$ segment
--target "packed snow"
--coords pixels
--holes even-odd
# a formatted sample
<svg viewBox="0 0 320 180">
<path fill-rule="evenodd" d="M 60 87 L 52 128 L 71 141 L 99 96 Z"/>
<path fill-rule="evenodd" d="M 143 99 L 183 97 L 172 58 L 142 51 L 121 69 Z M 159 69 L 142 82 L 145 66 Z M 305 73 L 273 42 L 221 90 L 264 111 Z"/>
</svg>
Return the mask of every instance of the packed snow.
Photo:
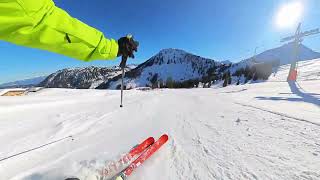
<svg viewBox="0 0 320 180">
<path fill-rule="evenodd" d="M 45 89 L 20 97 L 0 97 L 0 180 L 59 180 L 69 177 L 76 176 L 84 180 L 90 176 L 94 176 L 108 163 L 116 160 L 138 143 L 150 136 L 159 137 L 164 133 L 169 134 L 170 141 L 166 144 L 130 176 L 127 180 L 162 180 L 247 179 L 320 179 L 320 79 L 311 77 L 296 83 L 285 83 L 287 67 L 281 67 L 276 76 L 268 81 L 237 86 L 233 85 L 225 88 L 173 89 L 146 90 L 148 91 L 135 90 L 125 91 L 124 108 L 119 108 L 120 91 L 110 90 L 91 90 Z M 317 73 L 317 67 L 308 75 Z M 319 60 L 315 60 L 310 66 L 317 64 Z"/>
</svg>

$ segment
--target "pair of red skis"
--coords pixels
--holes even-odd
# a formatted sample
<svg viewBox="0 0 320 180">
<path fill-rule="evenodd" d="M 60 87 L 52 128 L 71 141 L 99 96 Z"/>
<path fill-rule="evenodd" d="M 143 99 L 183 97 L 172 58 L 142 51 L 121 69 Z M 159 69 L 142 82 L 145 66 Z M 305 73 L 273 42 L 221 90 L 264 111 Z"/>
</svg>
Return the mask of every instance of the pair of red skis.
<svg viewBox="0 0 320 180">
<path fill-rule="evenodd" d="M 137 168 L 145 161 L 151 156 L 164 144 L 168 141 L 168 135 L 164 134 L 156 141 L 155 141 L 153 137 L 150 137 L 145 140 L 140 144 L 134 147 L 121 161 L 129 161 L 136 157 L 137 157 L 133 162 L 128 165 L 125 169 L 109 180 L 124 180 L 129 176 L 131 175 L 133 171 Z M 81 180 L 78 178 L 68 178 L 64 180 Z"/>
<path fill-rule="evenodd" d="M 150 137 L 144 141 L 140 144 L 135 147 L 128 153 L 128 157 L 132 157 L 133 159 L 136 155 L 137 156 L 139 157 L 133 161 L 130 165 L 114 177 L 110 179 L 113 180 L 124 180 L 129 176 L 131 175 L 133 171 L 137 168 L 145 161 L 151 156 L 164 144 L 168 141 L 168 135 L 164 134 L 156 141 L 155 141 L 153 137 Z"/>
</svg>

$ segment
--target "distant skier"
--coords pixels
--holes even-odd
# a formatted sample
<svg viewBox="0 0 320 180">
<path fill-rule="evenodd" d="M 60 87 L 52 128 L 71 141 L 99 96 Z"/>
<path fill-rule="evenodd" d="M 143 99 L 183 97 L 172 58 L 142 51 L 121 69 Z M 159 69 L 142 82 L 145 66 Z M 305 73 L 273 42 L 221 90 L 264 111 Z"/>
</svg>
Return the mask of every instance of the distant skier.
<svg viewBox="0 0 320 180">
<path fill-rule="evenodd" d="M 2 1 L 0 0 L 0 40 L 7 41 L 19 45 L 41 49 L 65 55 L 77 59 L 85 61 L 114 59 L 118 56 L 122 56 L 134 58 L 134 52 L 137 51 L 137 42 L 130 36 L 120 38 L 117 42 L 113 39 L 108 39 L 99 31 L 70 16 L 64 11 L 56 6 L 52 0 L 8 0 Z"/>
</svg>

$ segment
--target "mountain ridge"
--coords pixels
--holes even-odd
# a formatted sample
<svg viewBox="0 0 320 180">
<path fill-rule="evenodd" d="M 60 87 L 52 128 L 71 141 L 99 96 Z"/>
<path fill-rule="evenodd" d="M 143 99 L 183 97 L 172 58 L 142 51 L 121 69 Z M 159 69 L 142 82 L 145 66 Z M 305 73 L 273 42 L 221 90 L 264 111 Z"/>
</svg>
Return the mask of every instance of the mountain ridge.
<svg viewBox="0 0 320 180">
<path fill-rule="evenodd" d="M 1 84 L 0 83 L 0 88 L 12 88 L 29 87 L 35 86 L 37 85 L 44 80 L 47 76 L 38 76 L 40 77 L 29 78 L 21 80 L 13 81 L 14 82 L 9 82 Z"/>
<path fill-rule="evenodd" d="M 234 73 L 238 70 L 247 66 L 253 66 L 260 63 L 271 63 L 273 67 L 290 63 L 292 59 L 293 43 L 288 43 L 276 48 L 265 51 L 253 57 L 245 59 L 239 62 L 233 64 L 228 61 L 223 61 L 219 62 L 209 58 L 205 58 L 185 51 L 180 49 L 171 48 L 163 49 L 146 61 L 136 66 L 128 66 L 125 79 L 128 88 L 151 86 L 158 87 L 166 87 L 166 83 L 168 80 L 176 83 L 182 83 L 187 81 L 194 83 L 201 81 L 210 81 L 221 80 L 224 73 L 229 72 Z M 112 67 L 92 67 L 78 68 L 67 68 L 56 72 L 50 75 L 38 85 L 49 88 L 71 88 L 82 89 L 93 88 L 104 89 L 108 88 L 113 89 L 118 89 L 120 84 L 121 72 L 120 68 L 116 66 Z M 302 44 L 299 46 L 300 52 L 300 61 L 312 59 L 320 58 L 320 53 L 316 52 Z M 211 76 L 209 80 L 207 76 Z M 22 87 L 20 86 L 12 86 L 15 87 Z"/>
<path fill-rule="evenodd" d="M 208 75 L 208 71 L 213 68 L 221 64 L 211 59 L 192 54 L 180 49 L 169 48 L 162 50 L 134 69 L 126 73 L 125 80 L 127 88 L 131 88 L 149 86 L 161 86 L 170 79 L 170 81 L 179 82 L 190 80 L 200 79 Z M 120 81 L 121 76 L 115 76 L 115 77 L 97 87 L 99 89 L 119 89 Z"/>
<path fill-rule="evenodd" d="M 278 47 L 270 49 L 258 54 L 258 55 L 252 57 L 239 62 L 240 63 L 244 61 L 254 62 L 262 62 L 279 61 L 280 65 L 290 64 L 293 58 L 294 44 L 292 43 L 288 43 Z M 302 44 L 300 44 L 298 49 L 299 55 L 299 61 L 303 61 L 308 60 L 320 58 L 320 53 L 313 50 Z"/>
<path fill-rule="evenodd" d="M 72 68 L 68 68 L 57 71 L 48 76 L 45 80 L 40 83 L 39 86 L 49 88 L 63 88 L 84 89 L 93 89 L 103 82 L 121 73 L 121 69 L 120 68 L 116 66 L 110 67 L 102 67 L 88 66 L 90 67 Z M 130 69 L 129 67 L 126 69 Z"/>
</svg>

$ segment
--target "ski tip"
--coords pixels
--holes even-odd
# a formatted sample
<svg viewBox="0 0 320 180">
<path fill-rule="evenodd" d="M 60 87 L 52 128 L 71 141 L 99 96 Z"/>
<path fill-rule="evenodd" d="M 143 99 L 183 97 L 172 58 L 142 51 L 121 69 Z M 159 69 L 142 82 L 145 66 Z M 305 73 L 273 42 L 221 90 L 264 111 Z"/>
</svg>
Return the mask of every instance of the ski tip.
<svg viewBox="0 0 320 180">
<path fill-rule="evenodd" d="M 166 142 L 169 138 L 167 134 L 166 134 L 164 134 L 159 138 L 165 140 Z"/>
<path fill-rule="evenodd" d="M 146 141 L 153 142 L 155 142 L 155 139 L 153 137 L 149 137 L 149 139 L 148 137 Z"/>
</svg>

